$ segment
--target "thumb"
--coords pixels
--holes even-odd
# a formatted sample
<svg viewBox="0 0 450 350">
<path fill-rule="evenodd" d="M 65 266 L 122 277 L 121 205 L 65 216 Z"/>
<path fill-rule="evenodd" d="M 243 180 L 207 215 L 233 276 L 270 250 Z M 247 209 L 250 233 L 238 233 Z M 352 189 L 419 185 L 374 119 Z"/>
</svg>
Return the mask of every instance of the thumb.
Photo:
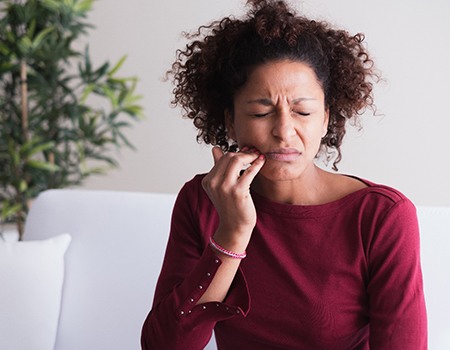
<svg viewBox="0 0 450 350">
<path fill-rule="evenodd" d="M 217 146 L 212 148 L 212 152 L 214 160 L 214 164 L 218 164 L 216 163 L 221 159 L 224 154 L 221 148 Z"/>
</svg>

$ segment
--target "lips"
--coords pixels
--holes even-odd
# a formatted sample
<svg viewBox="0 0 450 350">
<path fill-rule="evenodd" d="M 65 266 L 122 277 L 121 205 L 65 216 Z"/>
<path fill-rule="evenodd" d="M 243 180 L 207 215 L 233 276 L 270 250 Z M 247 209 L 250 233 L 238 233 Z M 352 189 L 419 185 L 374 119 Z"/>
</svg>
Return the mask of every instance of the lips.
<svg viewBox="0 0 450 350">
<path fill-rule="evenodd" d="M 295 161 L 302 154 L 297 149 L 293 148 L 279 148 L 281 149 L 276 149 L 269 152 L 265 153 L 265 156 L 269 159 L 276 160 L 274 161 L 288 162 Z"/>
</svg>

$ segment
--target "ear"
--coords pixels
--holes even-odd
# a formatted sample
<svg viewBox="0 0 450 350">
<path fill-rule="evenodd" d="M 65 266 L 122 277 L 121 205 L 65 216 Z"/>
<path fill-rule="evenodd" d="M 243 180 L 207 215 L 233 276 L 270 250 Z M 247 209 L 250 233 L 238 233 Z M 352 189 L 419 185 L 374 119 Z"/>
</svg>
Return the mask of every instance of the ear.
<svg viewBox="0 0 450 350">
<path fill-rule="evenodd" d="M 327 107 L 325 111 L 324 118 L 323 129 L 322 138 L 325 137 L 328 131 L 329 117 L 329 110 Z"/>
<path fill-rule="evenodd" d="M 236 142 L 236 136 L 234 126 L 234 119 L 232 114 L 229 109 L 227 109 L 224 111 L 225 121 L 225 125 L 227 130 L 227 134 L 229 138 L 235 140 Z"/>
</svg>

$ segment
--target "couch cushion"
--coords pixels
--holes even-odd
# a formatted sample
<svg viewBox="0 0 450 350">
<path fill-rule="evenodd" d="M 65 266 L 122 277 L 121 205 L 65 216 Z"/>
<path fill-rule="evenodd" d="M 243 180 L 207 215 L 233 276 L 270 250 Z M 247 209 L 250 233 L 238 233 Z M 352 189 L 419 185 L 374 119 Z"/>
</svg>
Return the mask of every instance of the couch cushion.
<svg viewBox="0 0 450 350">
<path fill-rule="evenodd" d="M 24 240 L 42 239 L 59 232 L 70 232 L 72 237 L 70 248 L 66 255 L 66 271 L 60 320 L 55 350 L 77 350 L 106 349 L 110 350 L 139 349 L 141 328 L 152 303 L 154 288 L 160 269 L 168 236 L 171 212 L 175 195 L 127 192 L 76 190 L 65 189 L 45 191 L 35 200 L 27 219 Z"/>
<path fill-rule="evenodd" d="M 0 279 L 1 283 L 0 292 L 0 349 L 11 350 L 52 350 L 55 343 L 61 300 L 61 294 L 64 276 L 64 255 L 71 239 L 68 234 L 63 234 L 56 237 L 40 241 L 14 242 L 6 242 L 0 239 Z"/>
</svg>

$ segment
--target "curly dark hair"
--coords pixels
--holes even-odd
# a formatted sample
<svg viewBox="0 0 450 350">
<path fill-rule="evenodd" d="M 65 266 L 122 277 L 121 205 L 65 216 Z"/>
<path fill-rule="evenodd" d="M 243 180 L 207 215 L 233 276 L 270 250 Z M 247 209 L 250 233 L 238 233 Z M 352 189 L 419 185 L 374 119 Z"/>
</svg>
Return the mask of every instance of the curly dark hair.
<svg viewBox="0 0 450 350">
<path fill-rule="evenodd" d="M 359 117 L 368 107 L 375 111 L 372 92 L 373 88 L 372 82 L 378 79 L 373 63 L 363 43 L 364 35 L 360 33 L 352 36 L 346 31 L 332 28 L 329 23 L 312 20 L 296 14 L 284 1 L 262 0 L 253 0 L 246 3 L 251 7 L 244 19 L 237 19 L 231 16 L 199 28 L 197 32 L 186 36 L 191 41 L 184 50 L 177 50 L 177 58 L 168 74 L 173 76 L 175 86 L 173 104 L 183 107 L 184 116 L 190 118 L 199 131 L 196 140 L 219 146 L 225 151 L 234 151 L 236 146 L 231 143 L 227 135 L 225 119 L 225 110 L 233 111 L 233 97 L 237 90 L 245 84 L 252 69 L 256 66 L 273 60 L 286 59 L 305 63 L 313 69 L 324 91 L 326 108 L 329 112 L 329 120 L 328 131 L 321 143 L 321 149 L 325 151 L 328 161 L 334 156 L 333 169 L 337 170 L 336 164 L 341 160 L 342 156 L 340 149 L 345 132 L 346 121 L 352 119 L 356 124 Z"/>
</svg>

